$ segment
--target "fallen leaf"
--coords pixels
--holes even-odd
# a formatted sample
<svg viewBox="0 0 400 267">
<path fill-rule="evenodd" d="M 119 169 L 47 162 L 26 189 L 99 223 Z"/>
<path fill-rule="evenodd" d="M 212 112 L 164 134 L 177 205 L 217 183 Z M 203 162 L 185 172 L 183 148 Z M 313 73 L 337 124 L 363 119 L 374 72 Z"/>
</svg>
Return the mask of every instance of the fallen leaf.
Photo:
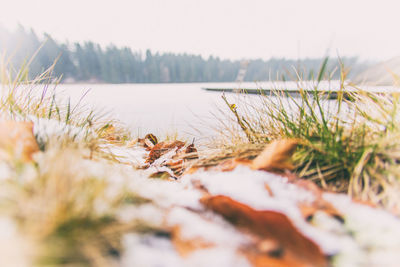
<svg viewBox="0 0 400 267">
<path fill-rule="evenodd" d="M 154 134 L 150 133 L 145 136 L 145 140 L 149 140 L 153 145 L 156 145 L 158 143 L 158 139 L 157 138 Z"/>
<path fill-rule="evenodd" d="M 279 248 L 279 254 L 267 255 L 261 253 L 256 255 L 262 255 L 263 262 L 260 257 L 253 258 L 257 262 L 256 266 L 327 266 L 327 261 L 319 247 L 313 242 L 307 238 L 295 228 L 291 221 L 283 214 L 275 211 L 261 210 L 256 210 L 246 205 L 236 201 L 227 196 L 219 195 L 218 196 L 204 197 L 201 201 L 207 208 L 221 215 L 227 220 L 242 230 L 254 234 L 262 240 L 270 240 L 277 243 Z M 268 265 L 262 264 L 268 259 L 284 265 Z"/>
<path fill-rule="evenodd" d="M 165 171 L 158 171 L 160 172 L 156 172 L 150 175 L 149 178 L 155 178 L 159 179 L 166 180 L 171 178 L 171 174 Z"/>
<path fill-rule="evenodd" d="M 271 256 L 272 255 L 268 253 L 264 254 L 260 253 L 257 251 L 243 251 L 244 254 L 252 264 L 255 267 L 312 267 L 315 265 L 311 265 L 298 262 L 292 259 L 282 259 Z"/>
<path fill-rule="evenodd" d="M 290 159 L 299 142 L 297 139 L 285 139 L 281 140 L 277 140 L 267 145 L 263 151 L 254 159 L 252 163 L 251 168 L 256 170 L 275 171 L 283 171 L 287 169 L 291 170 L 294 166 L 290 163 Z"/>
<path fill-rule="evenodd" d="M 174 245 L 177 251 L 182 257 L 186 257 L 187 256 L 191 253 L 199 249 L 203 249 L 212 247 L 215 245 L 213 244 L 204 240 L 200 238 L 192 239 L 187 239 L 182 236 L 180 227 L 177 226 L 173 228 L 172 233 L 172 237 L 171 237 L 173 245 Z"/>
<path fill-rule="evenodd" d="M 145 148 L 150 149 L 152 149 L 158 142 L 158 141 L 155 135 L 154 135 L 150 133 L 151 134 L 147 134 L 143 140 L 143 144 Z"/>
<path fill-rule="evenodd" d="M 151 149 L 149 154 L 146 160 L 146 163 L 152 163 L 163 155 L 169 152 L 170 150 L 178 148 L 178 149 L 183 147 L 185 144 L 184 142 L 180 141 L 174 141 L 172 142 L 162 142 L 158 143 Z"/>
<path fill-rule="evenodd" d="M 189 144 L 191 145 L 187 146 L 184 152 L 186 154 L 182 157 L 189 160 L 193 159 L 197 159 L 199 158 L 198 156 L 198 152 L 194 145 L 195 144 Z"/>
<path fill-rule="evenodd" d="M 177 160 L 172 160 L 166 163 L 166 166 L 172 170 L 174 174 L 174 175 L 178 177 L 182 175 L 183 172 L 185 167 L 185 163 L 183 159 L 179 159 Z"/>
<path fill-rule="evenodd" d="M 299 207 L 300 211 L 305 219 L 305 220 L 310 221 L 313 219 L 314 215 L 317 211 L 326 213 L 328 215 L 336 219 L 341 222 L 344 222 L 343 216 L 339 213 L 337 209 L 335 209 L 333 205 L 328 202 L 324 200 L 317 200 L 310 204 L 299 204 Z"/>
<path fill-rule="evenodd" d="M 300 203 L 299 208 L 304 218 L 308 221 L 312 220 L 313 216 L 317 211 L 321 211 L 333 217 L 342 222 L 344 221 L 343 217 L 335 207 L 330 203 L 323 198 L 323 191 L 312 181 L 299 178 L 294 178 L 290 182 L 310 192 L 314 195 L 315 199 L 312 203 Z"/>
<path fill-rule="evenodd" d="M 221 171 L 225 172 L 234 170 L 238 165 L 251 166 L 251 160 L 238 158 L 234 158 L 232 159 L 228 159 L 222 162 L 215 167 L 215 169 Z"/>
<path fill-rule="evenodd" d="M 1 121 L 0 124 L 0 150 L 1 148 L 0 158 L 5 159 L 9 159 L 11 158 L 21 160 L 25 162 L 28 162 L 32 160 L 32 156 L 35 152 L 39 151 L 39 147 L 33 133 L 33 122 Z"/>
</svg>

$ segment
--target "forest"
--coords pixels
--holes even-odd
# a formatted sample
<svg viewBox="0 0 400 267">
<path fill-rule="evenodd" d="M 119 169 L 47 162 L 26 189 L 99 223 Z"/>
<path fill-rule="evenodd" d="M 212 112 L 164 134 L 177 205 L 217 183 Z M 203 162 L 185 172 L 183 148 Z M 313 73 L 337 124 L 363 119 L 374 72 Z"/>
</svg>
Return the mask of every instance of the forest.
<svg viewBox="0 0 400 267">
<path fill-rule="evenodd" d="M 105 46 L 89 41 L 79 43 L 59 42 L 46 33 L 40 36 L 32 29 L 26 29 L 20 25 L 15 31 L 10 31 L 0 25 L 0 50 L 4 60 L 9 60 L 14 68 L 18 69 L 35 55 L 30 64 L 29 71 L 29 76 L 34 77 L 44 71 L 57 60 L 53 75 L 61 78 L 62 82 L 70 83 L 79 82 L 106 83 L 178 83 L 201 82 L 234 82 L 244 60 L 247 62 L 247 71 L 243 81 L 294 80 L 299 77 L 303 79 L 313 79 L 322 64 L 323 58 L 307 58 L 301 59 L 271 58 L 267 60 L 258 59 L 242 60 L 232 60 L 211 56 L 205 58 L 199 55 L 153 52 L 147 49 L 145 52 L 128 47 L 119 47 L 113 44 Z M 355 75 L 366 69 L 370 64 L 361 61 L 356 57 L 346 57 L 339 60 L 331 60 L 327 67 L 327 71 L 331 73 L 331 79 L 339 79 L 340 62 L 346 67 L 351 69 L 350 77 Z"/>
</svg>

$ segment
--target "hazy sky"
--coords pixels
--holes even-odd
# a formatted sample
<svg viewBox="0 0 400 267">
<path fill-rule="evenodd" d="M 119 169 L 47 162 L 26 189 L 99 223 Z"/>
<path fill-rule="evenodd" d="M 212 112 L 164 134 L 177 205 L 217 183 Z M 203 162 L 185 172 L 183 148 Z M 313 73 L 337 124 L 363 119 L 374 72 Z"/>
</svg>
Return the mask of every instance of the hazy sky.
<svg viewBox="0 0 400 267">
<path fill-rule="evenodd" d="M 200 54 L 207 56 L 211 54 L 225 58 L 238 59 L 242 58 L 299 57 L 322 57 L 328 49 L 334 57 L 338 51 L 341 56 L 360 56 L 365 59 L 386 59 L 400 55 L 400 0 L 337 0 L 333 1 L 317 0 L 143 0 L 70 0 L 66 1 L 54 0 L 0 0 L 1 5 L 0 16 L 0 24 L 12 30 L 19 23 L 26 27 L 33 27 L 37 33 L 47 32 L 59 41 L 78 41 L 91 40 L 105 45 L 111 43 L 121 46 L 128 46 L 135 50 L 144 50 L 148 48 L 154 51 L 181 52 Z"/>
</svg>

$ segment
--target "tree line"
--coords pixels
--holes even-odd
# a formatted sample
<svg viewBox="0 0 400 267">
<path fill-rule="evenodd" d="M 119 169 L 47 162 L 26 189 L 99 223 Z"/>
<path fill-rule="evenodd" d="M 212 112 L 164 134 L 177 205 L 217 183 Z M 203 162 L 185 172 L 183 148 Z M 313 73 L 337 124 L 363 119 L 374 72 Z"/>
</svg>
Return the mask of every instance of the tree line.
<svg viewBox="0 0 400 267">
<path fill-rule="evenodd" d="M 32 29 L 28 30 L 21 26 L 14 31 L 9 31 L 0 26 L 0 50 L 8 54 L 13 65 L 16 69 L 38 52 L 30 64 L 29 73 L 30 77 L 34 77 L 48 68 L 57 59 L 53 75 L 61 77 L 63 82 L 94 82 L 117 83 L 203 82 L 229 82 L 234 81 L 241 67 L 241 60 L 228 60 L 211 56 L 207 58 L 198 55 L 165 53 L 154 53 L 148 50 L 143 53 L 139 51 L 135 51 L 128 47 L 118 47 L 112 44 L 105 47 L 90 41 L 82 43 L 59 43 L 48 34 L 39 37 Z M 297 60 L 281 58 L 272 58 L 268 60 L 249 60 L 244 81 L 260 81 L 269 80 L 296 79 L 299 75 L 304 79 L 311 79 L 317 75 L 323 60 L 322 58 Z M 364 70 L 368 64 L 361 62 L 355 57 L 341 59 L 345 65 L 352 68 L 352 75 L 356 74 Z M 339 78 L 339 61 L 333 60 L 328 64 L 327 68 L 332 74 L 333 79 Z"/>
</svg>

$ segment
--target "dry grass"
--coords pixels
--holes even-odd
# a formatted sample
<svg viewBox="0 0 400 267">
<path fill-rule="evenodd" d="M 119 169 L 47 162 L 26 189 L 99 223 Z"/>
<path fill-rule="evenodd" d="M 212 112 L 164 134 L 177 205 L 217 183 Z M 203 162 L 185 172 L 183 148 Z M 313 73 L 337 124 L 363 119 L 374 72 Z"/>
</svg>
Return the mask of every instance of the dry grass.
<svg viewBox="0 0 400 267">
<path fill-rule="evenodd" d="M 276 90 L 270 95 L 262 95 L 256 100 L 245 95 L 239 98 L 235 103 L 223 95 L 228 111 L 219 130 L 221 137 L 220 142 L 215 145 L 220 148 L 219 158 L 234 157 L 240 157 L 244 150 L 257 150 L 260 146 L 282 138 L 293 138 L 300 139 L 301 143 L 292 158 L 295 165 L 295 173 L 300 177 L 310 179 L 318 183 L 323 189 L 345 192 L 356 198 L 377 203 L 391 210 L 397 211 L 400 207 L 400 170 L 398 166 L 400 154 L 400 122 L 399 111 L 400 99 L 398 93 L 376 93 L 366 92 L 352 85 L 344 85 L 345 75 L 343 70 L 339 90 L 335 92 L 331 91 L 328 95 L 322 94 L 318 89 L 319 82 L 324 78 L 324 67 L 322 65 L 319 80 L 315 81 L 312 87 L 304 88 L 304 83 L 299 82 L 300 98 L 293 97 L 283 90 Z M 329 100 L 329 94 L 337 93 L 337 100 Z M 243 151 L 239 153 L 226 153 L 227 148 L 230 151 Z"/>
<path fill-rule="evenodd" d="M 1 119 L 23 121 L 34 121 L 45 124 L 43 128 L 39 128 L 36 138 L 41 149 L 32 162 L 22 162 L 18 160 L 10 159 L 0 161 L 1 176 L 0 185 L 0 216 L 11 217 L 25 240 L 29 240 L 29 252 L 20 257 L 28 255 L 30 264 L 34 266 L 114 266 L 122 250 L 121 239 L 126 232 L 155 231 L 152 227 L 136 221 L 128 222 L 120 220 L 118 212 L 127 205 L 138 205 L 149 202 L 138 195 L 122 181 L 117 187 L 111 180 L 118 177 L 118 166 L 114 155 L 100 146 L 125 144 L 130 138 L 128 131 L 115 122 L 96 112 L 78 104 L 72 106 L 69 100 L 58 99 L 54 91 L 58 80 L 52 77 L 52 67 L 33 80 L 29 80 L 27 76 L 29 62 L 18 71 L 14 71 L 7 60 L 3 60 L 1 68 L 1 86 L 0 109 Z M 50 136 L 46 135 L 47 127 L 55 126 Z"/>
</svg>

